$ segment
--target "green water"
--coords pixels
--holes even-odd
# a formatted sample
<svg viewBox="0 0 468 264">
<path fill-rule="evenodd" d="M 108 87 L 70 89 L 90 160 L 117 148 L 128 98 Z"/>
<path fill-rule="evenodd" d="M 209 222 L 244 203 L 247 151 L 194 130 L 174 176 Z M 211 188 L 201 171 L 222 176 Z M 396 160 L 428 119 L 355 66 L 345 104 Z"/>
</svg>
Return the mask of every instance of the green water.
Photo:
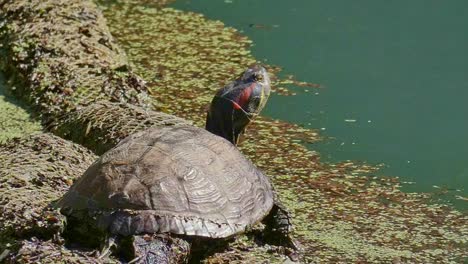
<svg viewBox="0 0 468 264">
<path fill-rule="evenodd" d="M 417 191 L 441 191 L 436 186 L 451 190 L 450 195 L 468 196 L 468 107 L 468 95 L 468 1 L 404 0 L 393 1 L 373 0 L 348 1 L 310 0 L 281 1 L 277 0 L 243 0 L 221 1 L 204 0 L 194 1 L 181 0 L 173 4 L 175 8 L 202 13 L 211 19 L 218 19 L 240 30 L 254 41 L 253 52 L 256 57 L 283 68 L 285 74 L 293 74 L 300 80 L 322 84 L 325 88 L 305 92 L 303 88 L 292 87 L 298 94 L 294 96 L 273 95 L 263 114 L 314 128 L 321 128 L 323 135 L 330 139 L 309 147 L 320 151 L 327 161 L 353 160 L 386 164 L 381 174 L 401 177 L 403 181 L 416 182 L 405 186 L 406 190 Z M 467 208 L 467 203 L 454 200 L 459 206 Z"/>
</svg>

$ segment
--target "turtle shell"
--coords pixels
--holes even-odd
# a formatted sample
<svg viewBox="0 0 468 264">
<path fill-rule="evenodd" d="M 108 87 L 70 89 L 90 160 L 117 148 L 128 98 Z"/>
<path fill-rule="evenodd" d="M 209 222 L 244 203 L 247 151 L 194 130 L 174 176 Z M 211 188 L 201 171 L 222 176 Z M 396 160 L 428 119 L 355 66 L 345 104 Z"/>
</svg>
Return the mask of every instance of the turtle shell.
<svg viewBox="0 0 468 264">
<path fill-rule="evenodd" d="M 65 215 L 81 215 L 85 211 L 93 216 L 98 227 L 114 234 L 129 235 L 135 234 L 167 232 L 177 234 L 216 238 L 228 237 L 244 231 L 247 227 L 260 221 L 273 207 L 273 191 L 268 178 L 240 153 L 236 147 L 223 138 L 216 136 L 205 130 L 189 126 L 153 128 L 129 136 L 99 158 L 71 188 L 58 203 Z"/>
</svg>

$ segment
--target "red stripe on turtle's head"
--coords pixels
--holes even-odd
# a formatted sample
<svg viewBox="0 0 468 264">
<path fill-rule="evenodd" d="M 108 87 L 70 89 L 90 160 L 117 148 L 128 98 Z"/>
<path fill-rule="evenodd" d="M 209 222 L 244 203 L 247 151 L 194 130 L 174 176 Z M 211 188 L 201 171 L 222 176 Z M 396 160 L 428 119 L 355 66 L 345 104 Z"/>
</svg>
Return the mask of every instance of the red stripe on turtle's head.
<svg viewBox="0 0 468 264">
<path fill-rule="evenodd" d="M 255 88 L 256 84 L 254 81 L 252 84 L 251 84 L 242 91 L 237 99 L 237 102 L 236 102 L 242 109 L 246 110 L 246 107 L 248 104 L 254 88 Z"/>
</svg>

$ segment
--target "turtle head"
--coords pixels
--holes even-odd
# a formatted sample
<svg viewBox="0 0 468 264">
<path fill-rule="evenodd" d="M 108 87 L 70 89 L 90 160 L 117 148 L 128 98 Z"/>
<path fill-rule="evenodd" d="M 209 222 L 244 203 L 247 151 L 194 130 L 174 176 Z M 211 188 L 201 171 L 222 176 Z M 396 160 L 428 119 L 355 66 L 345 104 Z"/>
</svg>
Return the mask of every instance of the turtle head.
<svg viewBox="0 0 468 264">
<path fill-rule="evenodd" d="M 268 83 L 268 87 L 264 87 L 269 89 L 270 89 L 270 80 L 267 72 L 265 68 L 260 65 L 256 64 L 255 64 L 243 72 L 236 81 L 241 80 L 239 81 L 248 82 L 257 82 L 263 84 Z"/>
<path fill-rule="evenodd" d="M 208 112 L 206 124 L 206 129 L 215 134 L 225 138 L 235 145 L 237 145 L 240 134 L 243 133 L 246 127 L 255 116 L 258 115 L 265 105 L 270 93 L 271 83 L 267 71 L 260 65 L 257 64 L 250 67 L 241 74 L 238 78 L 219 90 L 218 91 L 212 101 Z"/>
</svg>

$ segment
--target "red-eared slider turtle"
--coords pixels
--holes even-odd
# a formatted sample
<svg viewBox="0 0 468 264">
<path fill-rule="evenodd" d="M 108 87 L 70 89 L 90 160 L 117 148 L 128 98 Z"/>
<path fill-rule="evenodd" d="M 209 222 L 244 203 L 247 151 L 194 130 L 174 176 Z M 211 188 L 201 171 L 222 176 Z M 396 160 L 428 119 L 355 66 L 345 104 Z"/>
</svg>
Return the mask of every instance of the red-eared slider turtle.
<svg viewBox="0 0 468 264">
<path fill-rule="evenodd" d="M 292 243 L 288 234 L 290 226 L 288 213 L 276 203 L 274 191 L 267 177 L 248 160 L 241 153 L 230 141 L 236 142 L 235 137 L 227 140 L 200 128 L 184 125 L 186 126 L 155 127 L 129 136 L 99 158 L 70 189 L 57 204 L 68 219 L 67 227 L 70 238 L 85 237 L 94 239 L 96 235 L 107 236 L 107 242 L 112 241 L 128 245 L 139 263 L 163 263 L 178 259 L 168 255 L 174 247 L 179 249 L 178 255 L 188 254 L 189 245 L 201 241 L 229 238 L 244 231 L 251 226 L 263 220 L 270 230 L 275 230 L 285 243 Z M 254 108 L 243 108 L 249 101 L 242 103 L 244 90 L 238 91 L 236 85 L 252 90 L 249 94 L 262 94 L 262 89 L 269 90 L 269 80 L 266 72 L 261 66 L 254 66 L 246 71 L 235 83 L 227 93 L 222 93 L 220 98 L 231 98 L 225 102 L 238 103 L 244 111 L 257 112 Z M 216 126 L 217 118 L 224 118 L 215 112 L 220 107 L 223 114 L 227 108 L 217 101 L 211 108 L 209 129 Z M 222 129 L 235 127 L 235 133 L 241 132 L 244 128 L 223 123 Z M 229 91 L 241 94 L 240 97 L 230 97 Z M 223 121 L 238 124 L 236 119 L 223 119 Z M 230 131 L 224 131 L 223 135 L 232 135 Z M 264 102 L 260 101 L 256 106 L 263 106 Z"/>
</svg>

